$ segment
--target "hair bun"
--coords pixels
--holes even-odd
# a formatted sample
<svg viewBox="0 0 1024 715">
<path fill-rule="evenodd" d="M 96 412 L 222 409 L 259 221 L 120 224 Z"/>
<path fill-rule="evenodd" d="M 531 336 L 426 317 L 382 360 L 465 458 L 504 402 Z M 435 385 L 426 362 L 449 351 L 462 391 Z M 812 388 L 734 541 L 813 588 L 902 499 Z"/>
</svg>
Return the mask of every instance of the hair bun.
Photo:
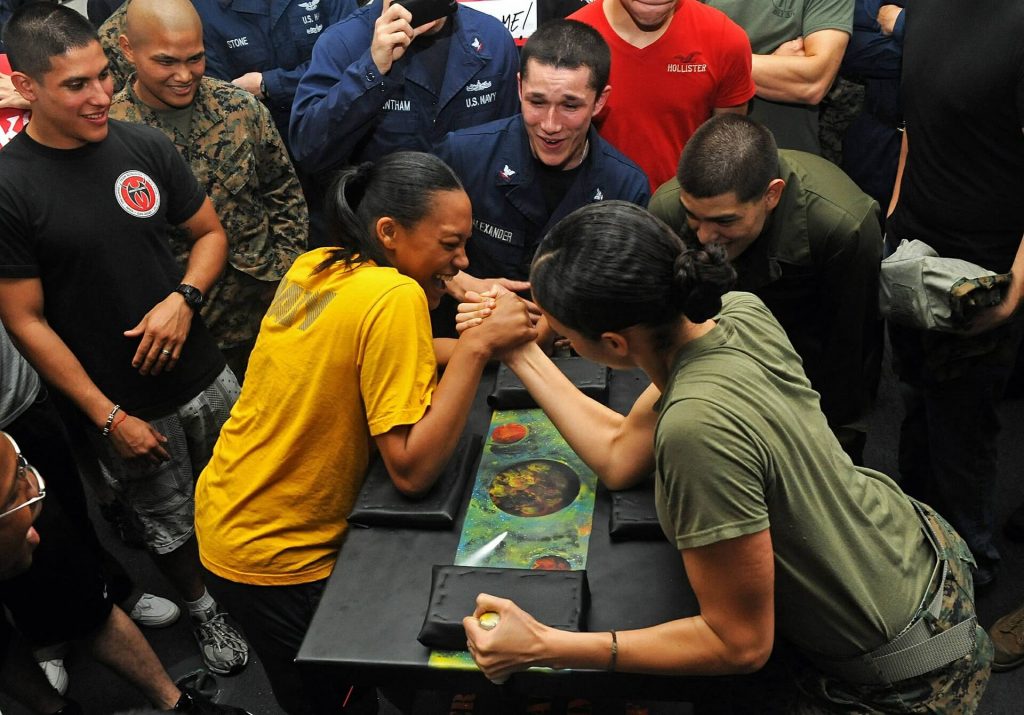
<svg viewBox="0 0 1024 715">
<path fill-rule="evenodd" d="M 732 288 L 736 279 L 736 271 L 729 262 L 723 249 L 715 244 L 706 247 L 686 248 L 675 258 L 673 269 L 674 295 L 678 306 L 682 308 L 687 318 L 693 322 L 700 323 L 712 318 L 721 311 L 721 297 Z"/>
<path fill-rule="evenodd" d="M 352 178 L 354 181 L 365 182 L 369 177 L 374 164 L 372 161 L 365 161 L 355 166 Z"/>
<path fill-rule="evenodd" d="M 373 162 L 366 161 L 349 168 L 342 173 L 340 183 L 343 189 L 346 202 L 353 210 L 358 207 L 369 183 L 373 166 Z"/>
</svg>

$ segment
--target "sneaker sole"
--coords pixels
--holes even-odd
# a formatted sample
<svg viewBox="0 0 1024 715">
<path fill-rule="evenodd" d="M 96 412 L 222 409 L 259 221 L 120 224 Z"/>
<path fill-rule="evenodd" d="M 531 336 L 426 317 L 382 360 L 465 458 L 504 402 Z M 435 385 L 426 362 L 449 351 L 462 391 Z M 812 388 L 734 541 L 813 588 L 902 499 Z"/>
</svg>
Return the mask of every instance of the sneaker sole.
<svg viewBox="0 0 1024 715">
<path fill-rule="evenodd" d="M 177 623 L 180 618 L 180 612 L 175 617 L 168 619 L 164 619 L 156 621 L 148 621 L 144 619 L 131 619 L 139 626 L 156 629 L 169 627 Z"/>
</svg>

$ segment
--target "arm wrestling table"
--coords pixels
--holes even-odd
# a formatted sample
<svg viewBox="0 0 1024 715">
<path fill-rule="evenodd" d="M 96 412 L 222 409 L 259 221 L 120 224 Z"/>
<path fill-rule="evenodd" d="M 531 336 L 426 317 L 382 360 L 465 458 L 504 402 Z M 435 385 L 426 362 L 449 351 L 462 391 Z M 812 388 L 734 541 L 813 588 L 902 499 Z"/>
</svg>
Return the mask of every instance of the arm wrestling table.
<svg viewBox="0 0 1024 715">
<path fill-rule="evenodd" d="M 351 528 L 296 660 L 304 667 L 325 671 L 331 677 L 358 684 L 464 692 L 484 692 L 496 688 L 479 671 L 429 667 L 430 649 L 416 641 L 430 597 L 432 565 L 452 563 L 458 546 L 467 497 L 454 528 L 442 531 L 377 527 Z M 698 605 L 686 579 L 679 551 L 665 541 L 613 541 L 608 534 L 610 499 L 608 492 L 601 487 L 596 498 L 586 571 L 591 595 L 586 627 L 590 632 L 641 628 L 698 613 Z M 514 674 L 502 688 L 529 695 L 575 695 L 679 700 L 700 699 L 714 678 L 652 676 L 599 671 L 538 669 Z M 649 382 L 641 372 L 614 372 L 611 379 L 609 405 L 625 413 Z M 491 412 L 486 399 L 494 384 L 495 372 L 491 367 L 484 373 L 465 432 L 486 435 Z"/>
</svg>

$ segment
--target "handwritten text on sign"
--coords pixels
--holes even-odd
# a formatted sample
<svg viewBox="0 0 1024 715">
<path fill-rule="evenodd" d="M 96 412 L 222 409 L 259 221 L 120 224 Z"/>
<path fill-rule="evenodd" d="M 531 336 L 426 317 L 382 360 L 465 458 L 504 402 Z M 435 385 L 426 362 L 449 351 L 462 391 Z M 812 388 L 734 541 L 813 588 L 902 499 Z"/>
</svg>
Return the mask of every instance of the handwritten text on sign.
<svg viewBox="0 0 1024 715">
<path fill-rule="evenodd" d="M 499 19 L 506 27 L 514 38 L 519 40 L 528 38 L 537 28 L 537 13 L 536 0 L 471 0 L 466 2 L 468 6 Z"/>
</svg>

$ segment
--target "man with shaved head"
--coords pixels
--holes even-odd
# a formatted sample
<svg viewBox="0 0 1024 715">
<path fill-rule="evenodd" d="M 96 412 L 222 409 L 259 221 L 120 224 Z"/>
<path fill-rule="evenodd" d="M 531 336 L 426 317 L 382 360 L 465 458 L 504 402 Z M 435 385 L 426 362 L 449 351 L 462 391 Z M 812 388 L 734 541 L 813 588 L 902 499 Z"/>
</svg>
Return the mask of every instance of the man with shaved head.
<svg viewBox="0 0 1024 715">
<path fill-rule="evenodd" d="M 288 128 L 292 104 L 298 83 L 309 66 L 314 44 L 326 28 L 344 18 L 358 7 L 357 0 L 191 0 L 203 23 L 203 40 L 206 52 L 206 75 L 232 83 L 245 90 L 267 107 L 284 142 L 288 147 Z M 101 42 L 110 62 L 116 92 L 120 90 L 134 70 L 122 51 L 119 39 L 125 32 L 126 13 L 130 2 L 126 2 L 109 15 L 99 28 Z M 311 213 L 311 243 L 321 245 L 327 241 L 323 201 L 329 177 L 297 171 Z"/>
<path fill-rule="evenodd" d="M 248 648 L 205 589 L 194 537 L 194 476 L 204 467 L 240 388 L 197 312 L 224 268 L 228 243 L 213 206 L 172 144 L 155 129 L 108 120 L 112 90 L 106 58 L 93 28 L 80 14 L 60 4 L 32 3 L 16 11 L 3 31 L 15 87 L 33 108 L 31 124 L 0 152 L 0 317 L 14 342 L 44 380 L 66 396 L 73 428 L 88 434 L 106 481 L 139 524 L 154 561 L 186 602 L 205 662 L 216 673 L 238 672 L 248 661 Z M 192 247 L 183 272 L 166 244 L 169 225 L 182 226 Z"/>
<path fill-rule="evenodd" d="M 237 377 L 242 378 L 263 316 L 282 277 L 298 254 L 306 250 L 308 215 L 300 184 L 269 111 L 251 94 L 231 84 L 203 76 L 206 65 L 201 20 L 189 0 L 135 0 L 128 6 L 126 32 L 120 38 L 121 49 L 137 71 L 112 101 L 110 118 L 145 124 L 159 129 L 173 142 L 211 198 L 229 241 L 228 265 L 220 281 L 211 290 L 202 308 L 203 319 Z M 187 263 L 188 243 L 180 231 L 171 231 L 171 247 L 181 265 Z"/>
</svg>

